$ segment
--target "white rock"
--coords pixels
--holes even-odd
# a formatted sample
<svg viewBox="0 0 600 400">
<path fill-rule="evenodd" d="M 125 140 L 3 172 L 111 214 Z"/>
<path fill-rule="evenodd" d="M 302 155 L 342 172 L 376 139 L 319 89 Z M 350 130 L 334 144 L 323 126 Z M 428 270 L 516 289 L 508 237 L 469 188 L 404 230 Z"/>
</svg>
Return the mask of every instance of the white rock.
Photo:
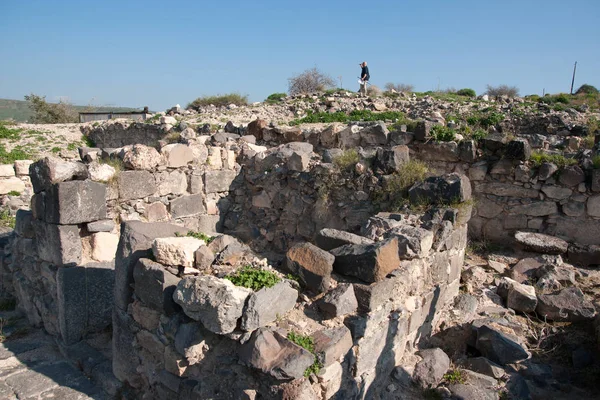
<svg viewBox="0 0 600 400">
<path fill-rule="evenodd" d="M 162 116 L 160 119 L 161 124 L 168 124 L 173 125 L 177 124 L 177 119 L 171 116 Z"/>
<path fill-rule="evenodd" d="M 32 160 L 16 160 L 14 164 L 15 169 L 17 176 L 25 176 L 29 175 L 29 166 L 34 163 L 33 162 Z"/>
<path fill-rule="evenodd" d="M 97 261 L 110 261 L 114 259 L 117 250 L 119 239 L 119 235 L 106 232 L 98 232 L 93 234 L 91 238 L 92 252 L 92 258 Z"/>
<path fill-rule="evenodd" d="M 205 241 L 191 237 L 170 237 L 168 238 L 158 238 L 153 241 L 152 248 L 154 256 L 157 262 L 168 265 L 180 265 L 186 267 L 192 267 L 194 264 L 194 253 L 200 246 L 205 245 Z"/>
<path fill-rule="evenodd" d="M 186 165 L 194 160 L 194 153 L 192 149 L 188 146 L 183 144 L 170 144 L 163 147 L 161 151 L 167 161 L 167 166 L 173 168 L 178 168 Z"/>
<path fill-rule="evenodd" d="M 123 157 L 123 162 L 130 168 L 138 170 L 152 170 L 162 162 L 162 157 L 155 148 L 139 144 L 135 144 L 129 151 L 126 151 Z"/>
<path fill-rule="evenodd" d="M 11 177 L 15 176 L 15 172 L 14 165 L 12 164 L 4 164 L 0 165 L 0 177 Z"/>
<path fill-rule="evenodd" d="M 25 190 L 25 183 L 20 179 L 16 177 L 11 177 L 7 179 L 0 179 L 0 195 L 8 194 L 9 192 L 14 191 L 21 193 Z"/>
<path fill-rule="evenodd" d="M 89 176 L 91 180 L 99 182 L 106 182 L 110 180 L 114 176 L 116 172 L 115 168 L 107 164 L 101 164 L 96 162 L 92 162 L 94 163 L 89 164 L 88 169 Z"/>
<path fill-rule="evenodd" d="M 247 143 L 248 148 L 258 153 L 260 153 L 268 150 L 266 146 L 261 146 L 249 143 Z"/>
</svg>

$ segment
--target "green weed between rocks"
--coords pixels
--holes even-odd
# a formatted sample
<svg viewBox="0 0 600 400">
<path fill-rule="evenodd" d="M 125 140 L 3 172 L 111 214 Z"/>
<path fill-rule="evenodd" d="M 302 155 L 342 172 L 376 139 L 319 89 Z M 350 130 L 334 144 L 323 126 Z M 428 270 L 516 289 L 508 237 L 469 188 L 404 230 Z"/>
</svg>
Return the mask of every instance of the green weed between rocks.
<svg viewBox="0 0 600 400">
<path fill-rule="evenodd" d="M 592 159 L 594 169 L 600 169 L 600 155 L 596 155 L 598 156 L 594 156 Z"/>
<path fill-rule="evenodd" d="M 308 111 L 306 117 L 290 121 L 290 125 L 294 126 L 304 123 L 327 123 L 340 122 L 345 123 L 355 121 L 381 121 L 390 120 L 394 121 L 399 120 L 406 120 L 405 113 L 393 111 L 381 112 L 373 112 L 369 110 L 354 110 L 348 114 L 344 112 L 340 111 L 334 113 L 322 112 L 316 112 Z"/>
<path fill-rule="evenodd" d="M 16 221 L 16 217 L 12 215 L 11 216 L 10 210 L 6 209 L 5 209 L 1 211 L 0 212 L 0 225 L 6 227 L 8 227 L 14 229 L 15 227 Z"/>
<path fill-rule="evenodd" d="M 208 244 L 213 241 L 216 237 L 213 237 L 205 234 L 201 232 L 191 231 L 190 231 L 184 236 L 191 237 L 201 240 L 202 240 L 207 244 Z M 183 236 L 182 234 L 176 233 L 176 236 Z"/>
<path fill-rule="evenodd" d="M 227 106 L 231 104 L 235 104 L 237 106 L 243 106 L 248 105 L 248 96 L 237 93 L 230 93 L 230 94 L 210 96 L 206 96 L 200 97 L 190 103 L 187 108 L 191 108 L 197 110 L 202 107 L 213 105 L 218 107 L 221 106 Z"/>
<path fill-rule="evenodd" d="M 323 365 L 318 359 L 315 353 L 314 348 L 314 340 L 311 336 L 298 334 L 292 331 L 287 334 L 287 339 L 296 344 L 302 347 L 310 352 L 315 356 L 315 360 L 313 364 L 304 371 L 304 376 L 307 377 L 314 373 L 315 375 L 319 372 Z"/>
<path fill-rule="evenodd" d="M 435 125 L 430 129 L 430 134 L 433 139 L 438 142 L 447 142 L 455 140 L 455 134 L 456 134 L 455 130 L 445 126 L 439 125 Z"/>
<path fill-rule="evenodd" d="M 451 384 L 463 384 L 466 382 L 466 378 L 462 370 L 458 369 L 454 369 L 444 375 L 443 378 L 445 381 Z"/>
<path fill-rule="evenodd" d="M 257 291 L 263 288 L 271 288 L 281 280 L 276 274 L 270 271 L 248 265 L 242 268 L 233 274 L 225 276 L 225 279 L 230 280 L 234 285 L 248 288 Z"/>
<path fill-rule="evenodd" d="M 559 168 L 563 168 L 567 166 L 574 165 L 578 164 L 578 160 L 572 158 L 568 158 L 562 155 L 558 154 L 548 154 L 540 152 L 532 152 L 530 159 L 534 167 L 538 167 L 545 163 L 552 163 L 556 164 Z"/>
<path fill-rule="evenodd" d="M 334 158 L 333 162 L 336 166 L 342 170 L 344 170 L 354 165 L 360 161 L 359 153 L 354 149 L 350 149 L 345 151 L 342 155 Z"/>
<path fill-rule="evenodd" d="M 379 204 L 380 208 L 384 203 L 388 203 L 388 211 L 394 212 L 399 211 L 405 206 L 409 204 L 408 197 L 408 189 L 418 182 L 424 180 L 430 170 L 425 163 L 415 160 L 411 160 L 405 164 L 397 171 L 387 177 L 381 189 L 375 193 L 374 202 Z"/>
</svg>

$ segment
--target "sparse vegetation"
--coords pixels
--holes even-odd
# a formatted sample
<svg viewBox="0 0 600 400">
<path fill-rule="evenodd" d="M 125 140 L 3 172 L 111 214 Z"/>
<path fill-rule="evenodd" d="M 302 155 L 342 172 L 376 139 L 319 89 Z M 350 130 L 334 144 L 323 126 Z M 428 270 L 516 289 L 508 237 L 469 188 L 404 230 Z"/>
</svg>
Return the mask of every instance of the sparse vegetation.
<svg viewBox="0 0 600 400">
<path fill-rule="evenodd" d="M 27 150 L 26 150 L 21 146 L 17 146 L 9 152 L 1 143 L 0 146 L 0 164 L 10 164 L 17 160 L 26 160 L 35 158 L 35 155 Z"/>
<path fill-rule="evenodd" d="M 45 96 L 40 96 L 33 93 L 25 96 L 25 100 L 29 102 L 29 106 L 33 112 L 33 115 L 31 119 L 33 123 L 45 123 L 49 124 L 64 123 L 71 123 L 78 122 L 78 113 L 70 104 L 62 101 L 56 104 L 46 102 Z"/>
<path fill-rule="evenodd" d="M 14 229 L 16 222 L 16 218 L 11 213 L 9 209 L 5 209 L 0 211 L 0 225 L 6 227 L 12 228 Z"/>
<path fill-rule="evenodd" d="M 368 110 L 354 110 L 348 114 L 344 112 L 340 111 L 334 113 L 322 112 L 316 112 L 308 111 L 307 116 L 303 118 L 290 121 L 290 126 L 298 125 L 304 123 L 327 123 L 340 122 L 345 123 L 355 121 L 365 121 L 406 120 L 406 117 L 404 113 L 396 111 L 376 112 Z"/>
<path fill-rule="evenodd" d="M 225 107 L 231 104 L 238 106 L 243 106 L 248 105 L 248 96 L 237 93 L 232 93 L 228 94 L 211 96 L 206 96 L 200 97 L 191 102 L 187 107 L 189 109 L 199 110 L 200 108 L 212 105 L 219 107 Z"/>
<path fill-rule="evenodd" d="M 515 97 L 519 96 L 519 89 L 514 86 L 502 85 L 496 86 L 492 86 L 488 84 L 486 87 L 486 93 L 490 96 L 502 96 Z"/>
<path fill-rule="evenodd" d="M 455 140 L 455 134 L 456 134 L 455 130 L 445 126 L 440 125 L 436 125 L 431 128 L 430 133 L 433 140 L 440 142 L 452 141 Z"/>
<path fill-rule="evenodd" d="M 416 183 L 425 179 L 429 171 L 427 165 L 420 161 L 416 160 L 411 160 L 405 164 L 396 172 L 388 176 L 384 182 L 383 188 L 375 194 L 374 202 L 381 206 L 384 202 L 388 208 L 386 211 L 399 211 L 404 206 L 408 204 L 408 189 Z"/>
<path fill-rule="evenodd" d="M 582 84 L 577 90 L 575 94 L 577 95 L 584 94 L 598 94 L 600 93 L 598 89 L 595 87 L 591 85 L 587 84 Z"/>
<path fill-rule="evenodd" d="M 308 367 L 304 373 L 304 376 L 307 377 L 314 373 L 314 374 L 318 374 L 323 365 L 318 359 L 315 354 L 314 347 L 314 340 L 311 336 L 298 334 L 291 330 L 287 335 L 287 339 L 310 352 L 315 356 L 315 360 L 313 364 L 309 367 Z"/>
<path fill-rule="evenodd" d="M 10 196 L 20 196 L 21 194 L 20 192 L 16 191 L 12 190 L 14 191 L 9 191 L 8 194 Z"/>
<path fill-rule="evenodd" d="M 270 271 L 248 265 L 242 268 L 235 273 L 225 277 L 225 279 L 230 280 L 234 285 L 248 288 L 257 291 L 263 288 L 271 288 L 281 280 L 276 274 Z"/>
<path fill-rule="evenodd" d="M 386 91 L 391 91 L 393 90 L 397 92 L 411 93 L 414 92 L 414 86 L 410 84 L 399 83 L 393 84 L 395 83 L 387 82 L 384 87 Z"/>
<path fill-rule="evenodd" d="M 456 94 L 461 95 L 459 96 L 464 96 L 473 98 L 476 97 L 476 93 L 475 90 L 469 88 L 465 88 L 457 91 Z"/>
<path fill-rule="evenodd" d="M 443 379 L 450 384 L 463 384 L 466 382 L 466 378 L 461 369 L 455 368 L 449 372 L 444 375 Z"/>
<path fill-rule="evenodd" d="M 213 241 L 216 237 L 210 236 L 205 234 L 201 232 L 190 231 L 184 236 L 196 238 L 197 239 L 202 240 L 207 244 L 208 244 Z M 180 236 L 178 235 L 176 234 L 176 236 Z"/>
<path fill-rule="evenodd" d="M 345 150 L 344 153 L 333 160 L 333 163 L 341 169 L 344 170 L 354 165 L 360 161 L 359 153 L 354 149 Z"/>
<path fill-rule="evenodd" d="M 285 97 L 286 99 L 287 95 L 286 93 L 274 93 L 270 95 L 269 95 L 265 101 L 265 103 L 270 104 L 275 104 L 281 102 Z"/>
<path fill-rule="evenodd" d="M 536 151 L 531 154 L 530 160 L 534 167 L 538 167 L 545 163 L 552 163 L 556 165 L 560 168 L 563 168 L 567 166 L 574 165 L 578 164 L 578 160 L 574 158 L 568 158 L 562 155 L 558 154 L 549 154 Z"/>
<path fill-rule="evenodd" d="M 600 155 L 597 155 L 592 158 L 592 160 L 594 169 L 600 169 Z"/>
<path fill-rule="evenodd" d="M 318 68 L 314 67 L 296 75 L 288 78 L 288 91 L 290 95 L 307 94 L 326 90 L 335 87 L 335 82 L 332 77 L 322 72 Z"/>
</svg>

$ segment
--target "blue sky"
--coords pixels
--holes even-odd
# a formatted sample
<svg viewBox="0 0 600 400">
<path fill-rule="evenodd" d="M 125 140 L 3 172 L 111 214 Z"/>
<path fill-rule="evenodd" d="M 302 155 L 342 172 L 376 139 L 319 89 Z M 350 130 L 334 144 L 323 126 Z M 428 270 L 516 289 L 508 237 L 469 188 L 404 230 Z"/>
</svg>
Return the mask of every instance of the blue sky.
<svg viewBox="0 0 600 400">
<path fill-rule="evenodd" d="M 236 92 L 248 95 L 251 101 L 263 101 L 270 93 L 287 91 L 287 78 L 315 66 L 335 78 L 341 75 L 344 88 L 358 90 L 359 61 L 367 60 L 372 83 L 382 87 L 388 82 L 413 84 L 418 91 L 470 87 L 481 93 L 487 85 L 505 84 L 517 86 L 522 94 L 569 92 L 574 61 L 578 62 L 575 88 L 585 82 L 600 88 L 600 1 L 596 0 L 524 0 L 336 1 L 177 1 L 31 1 L 0 0 L 0 51 L 0 98 L 22 99 L 29 92 L 44 95 L 51 101 L 64 97 L 76 104 L 85 104 L 141 107 L 147 105 L 154 110 L 163 110 L 177 103 L 184 105 L 199 96 Z"/>
</svg>

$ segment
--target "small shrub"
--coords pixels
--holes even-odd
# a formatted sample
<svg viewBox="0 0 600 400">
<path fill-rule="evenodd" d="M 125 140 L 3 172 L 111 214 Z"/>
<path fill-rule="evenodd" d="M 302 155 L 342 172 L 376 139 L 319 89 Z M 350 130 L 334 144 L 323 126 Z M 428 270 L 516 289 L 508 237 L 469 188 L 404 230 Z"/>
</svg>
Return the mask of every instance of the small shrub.
<svg viewBox="0 0 600 400">
<path fill-rule="evenodd" d="M 335 82 L 332 77 L 322 72 L 315 67 L 314 68 L 308 69 L 297 75 L 288 78 L 288 91 L 290 95 L 307 94 L 326 90 L 335 87 Z"/>
<path fill-rule="evenodd" d="M 563 93 L 559 93 L 561 94 L 553 95 L 548 94 L 538 100 L 540 101 L 540 102 L 551 105 L 558 103 L 565 104 L 569 104 L 571 100 L 569 95 Z"/>
<path fill-rule="evenodd" d="M 81 140 L 85 147 L 89 147 L 93 148 L 97 146 L 96 145 L 94 141 L 92 139 L 85 135 L 82 135 Z"/>
<path fill-rule="evenodd" d="M 600 155 L 597 155 L 592 158 L 592 160 L 594 169 L 600 169 Z"/>
<path fill-rule="evenodd" d="M 430 133 L 432 137 L 435 141 L 451 141 L 455 140 L 455 131 L 452 129 L 445 126 L 440 125 L 436 125 L 431 128 Z"/>
<path fill-rule="evenodd" d="M 443 379 L 450 384 L 463 384 L 466 382 L 466 378 L 461 369 L 454 369 L 453 370 L 443 376 Z"/>
<path fill-rule="evenodd" d="M 516 97 L 519 95 L 519 91 L 517 87 L 513 86 L 503 85 L 496 86 L 486 85 L 486 93 L 490 96 L 501 96 Z"/>
<path fill-rule="evenodd" d="M 16 222 L 16 217 L 12 215 L 11 214 L 9 209 L 5 209 L 1 211 L 0 212 L 0 225 L 6 227 L 12 228 L 14 229 Z"/>
<path fill-rule="evenodd" d="M 463 96 L 469 97 L 473 98 L 476 97 L 476 93 L 475 90 L 469 88 L 465 88 L 457 91 L 456 94 Z"/>
<path fill-rule="evenodd" d="M 32 94 L 24 96 L 25 100 L 29 102 L 29 106 L 33 113 L 32 122 L 37 123 L 45 123 L 49 124 L 64 123 L 71 123 L 78 122 L 79 120 L 78 112 L 69 104 L 61 100 L 58 104 L 46 103 L 45 96 L 39 96 L 32 93 Z"/>
<path fill-rule="evenodd" d="M 237 106 L 243 106 L 248 105 L 248 96 L 237 93 L 230 93 L 230 94 L 210 96 L 206 96 L 200 97 L 191 102 L 187 107 L 189 109 L 193 109 L 197 111 L 201 108 L 211 105 L 211 104 L 218 107 L 224 107 L 234 103 Z"/>
<path fill-rule="evenodd" d="M 265 101 L 266 103 L 270 104 L 274 104 L 280 102 L 285 98 L 287 97 L 287 94 L 285 93 L 274 93 L 270 95 L 269 95 Z"/>
<path fill-rule="evenodd" d="M 290 121 L 289 125 L 293 126 L 305 123 L 327 123 L 340 122 L 345 123 L 353 121 L 365 121 L 406 120 L 405 113 L 395 111 L 379 112 L 373 112 L 370 110 L 354 110 L 348 114 L 342 111 L 334 112 L 336 113 L 320 112 L 316 112 L 308 111 L 306 117 Z"/>
<path fill-rule="evenodd" d="M 381 96 L 383 92 L 382 91 L 378 86 L 374 85 L 367 85 L 367 95 L 371 96 L 372 97 L 379 97 Z"/>
<path fill-rule="evenodd" d="M 67 146 L 67 150 L 72 151 L 77 150 L 78 146 L 79 148 L 79 143 L 73 142 L 74 143 L 69 143 Z"/>
<path fill-rule="evenodd" d="M 410 160 L 409 162 L 401 166 L 400 169 L 388 177 L 384 182 L 383 188 L 375 194 L 374 202 L 380 205 L 387 204 L 390 209 L 384 210 L 394 212 L 402 209 L 408 203 L 407 199 L 408 189 L 418 182 L 424 179 L 429 171 L 428 167 L 423 162 L 415 160 Z"/>
<path fill-rule="evenodd" d="M 20 192 L 16 191 L 12 190 L 14 191 L 9 191 L 8 194 L 10 196 L 20 196 L 21 194 Z"/>
<path fill-rule="evenodd" d="M 504 114 L 496 112 L 492 112 L 484 116 L 479 119 L 479 124 L 485 128 L 487 128 L 491 126 L 495 126 L 497 125 L 504 120 L 505 116 Z"/>
<path fill-rule="evenodd" d="M 298 334 L 292 331 L 290 331 L 287 336 L 287 339 L 312 353 L 315 357 L 315 360 L 313 364 L 304 371 L 304 376 L 307 377 L 314 373 L 314 374 L 318 374 L 323 365 L 318 359 L 315 354 L 314 349 L 314 339 L 310 336 Z"/>
<path fill-rule="evenodd" d="M 595 87 L 591 85 L 587 84 L 582 84 L 577 90 L 575 94 L 579 95 L 580 94 L 598 94 L 600 93 L 598 89 Z"/>
<path fill-rule="evenodd" d="M 360 161 L 359 153 L 354 149 L 345 150 L 344 153 L 333 160 L 333 163 L 341 169 L 344 170 L 354 165 Z"/>
<path fill-rule="evenodd" d="M 397 92 L 411 93 L 414 92 L 414 86 L 410 84 L 399 83 L 395 84 L 390 82 L 387 82 L 384 87 L 386 91 L 390 91 L 394 90 Z"/>
<path fill-rule="evenodd" d="M 578 164 L 578 160 L 573 158 L 566 158 L 565 156 L 557 154 L 548 154 L 540 152 L 532 152 L 530 159 L 534 167 L 538 167 L 545 163 L 552 163 L 556 164 L 559 168 L 563 168 L 567 166 L 574 165 Z"/>
<path fill-rule="evenodd" d="M 269 288 L 272 287 L 280 281 L 280 279 L 275 273 L 248 265 L 242 268 L 233 274 L 227 276 L 224 278 L 231 281 L 234 285 L 248 288 L 257 291 L 265 287 Z"/>
<path fill-rule="evenodd" d="M 476 129 L 470 136 L 471 139 L 478 141 L 484 139 L 488 134 L 487 132 L 482 129 Z"/>
</svg>

